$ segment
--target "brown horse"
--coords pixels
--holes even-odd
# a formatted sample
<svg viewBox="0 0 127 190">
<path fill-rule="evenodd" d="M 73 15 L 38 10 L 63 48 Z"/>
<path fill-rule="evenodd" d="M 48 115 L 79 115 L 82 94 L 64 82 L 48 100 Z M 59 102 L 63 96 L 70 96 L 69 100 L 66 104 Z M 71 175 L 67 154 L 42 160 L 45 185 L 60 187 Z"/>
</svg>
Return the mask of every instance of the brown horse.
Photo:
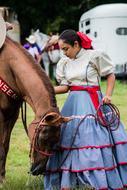
<svg viewBox="0 0 127 190">
<path fill-rule="evenodd" d="M 59 139 L 59 132 L 61 123 L 65 121 L 67 118 L 62 118 L 57 107 L 56 102 L 54 91 L 53 87 L 49 79 L 39 65 L 35 64 L 33 58 L 26 51 L 22 46 L 13 41 L 8 38 L 7 37 L 3 46 L 0 51 L 0 76 L 7 84 L 16 93 L 17 97 L 16 100 L 2 92 L 4 91 L 0 91 L 0 182 L 2 183 L 5 177 L 5 169 L 6 159 L 9 148 L 9 144 L 11 132 L 19 114 L 19 109 L 24 99 L 32 108 L 35 114 L 35 118 L 28 128 L 29 136 L 32 146 L 31 150 L 32 154 L 32 160 L 33 164 L 31 168 L 31 172 L 35 175 L 39 174 L 43 171 L 45 164 L 52 149 L 52 145 L 54 145 Z M 35 141 L 38 137 L 41 146 L 37 146 Z M 2 80 L 0 84 L 2 86 Z"/>
</svg>

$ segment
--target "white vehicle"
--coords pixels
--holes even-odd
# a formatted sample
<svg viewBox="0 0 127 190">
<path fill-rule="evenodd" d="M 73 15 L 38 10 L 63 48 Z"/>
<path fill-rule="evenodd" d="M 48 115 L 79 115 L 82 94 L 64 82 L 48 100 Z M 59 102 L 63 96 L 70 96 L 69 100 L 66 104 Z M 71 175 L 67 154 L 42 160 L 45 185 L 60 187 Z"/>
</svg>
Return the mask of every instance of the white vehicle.
<svg viewBox="0 0 127 190">
<path fill-rule="evenodd" d="M 98 6 L 84 13 L 81 17 L 79 23 L 79 31 L 80 31 L 86 34 L 93 40 L 93 44 L 92 44 L 94 49 L 100 49 L 104 51 L 110 56 L 114 63 L 115 67 L 115 72 L 117 76 L 127 75 L 127 4 L 125 3 L 119 3 L 117 4 L 106 4 Z"/>
<path fill-rule="evenodd" d="M 17 15 L 11 8 L 7 7 L 0 7 L 0 14 L 3 16 L 4 20 L 13 24 L 13 29 L 8 31 L 7 33 L 10 38 L 18 42 L 20 42 L 20 25 L 17 18 Z"/>
</svg>

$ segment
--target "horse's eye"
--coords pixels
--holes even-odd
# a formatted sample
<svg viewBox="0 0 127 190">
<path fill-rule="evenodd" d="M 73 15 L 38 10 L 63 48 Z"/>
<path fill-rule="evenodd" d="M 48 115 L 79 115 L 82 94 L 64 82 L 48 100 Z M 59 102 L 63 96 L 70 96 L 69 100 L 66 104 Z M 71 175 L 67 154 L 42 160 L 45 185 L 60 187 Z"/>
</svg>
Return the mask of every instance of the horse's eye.
<svg viewBox="0 0 127 190">
<path fill-rule="evenodd" d="M 44 133 L 45 134 L 49 132 L 49 129 L 45 127 L 42 131 L 42 135 Z"/>
</svg>

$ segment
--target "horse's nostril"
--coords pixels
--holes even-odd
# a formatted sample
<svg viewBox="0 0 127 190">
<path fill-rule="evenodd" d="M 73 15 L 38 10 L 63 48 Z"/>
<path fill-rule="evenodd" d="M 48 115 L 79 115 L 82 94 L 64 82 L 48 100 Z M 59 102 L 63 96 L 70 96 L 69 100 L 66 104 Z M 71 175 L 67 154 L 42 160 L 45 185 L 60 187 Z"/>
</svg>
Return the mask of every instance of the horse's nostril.
<svg viewBox="0 0 127 190">
<path fill-rule="evenodd" d="M 31 174 L 36 176 L 39 175 L 43 174 L 46 170 L 46 164 L 44 163 L 45 164 L 41 163 L 38 164 L 34 163 L 33 163 L 30 169 L 30 172 Z"/>
</svg>

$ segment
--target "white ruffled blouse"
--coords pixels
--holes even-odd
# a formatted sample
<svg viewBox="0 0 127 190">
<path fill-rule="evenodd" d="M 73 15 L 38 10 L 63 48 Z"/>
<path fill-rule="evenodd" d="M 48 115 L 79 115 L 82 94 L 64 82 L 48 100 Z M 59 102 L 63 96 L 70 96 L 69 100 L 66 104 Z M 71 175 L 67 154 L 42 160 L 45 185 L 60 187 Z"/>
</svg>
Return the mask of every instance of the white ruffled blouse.
<svg viewBox="0 0 127 190">
<path fill-rule="evenodd" d="M 114 69 L 113 64 L 111 60 L 108 55 L 103 52 L 96 50 L 89 50 L 81 49 L 79 53 L 77 55 L 75 59 L 70 59 L 66 57 L 63 58 L 58 62 L 56 72 L 56 77 L 60 85 L 67 85 L 71 86 L 76 85 L 98 85 L 98 78 L 100 81 L 100 77 L 102 76 L 106 76 L 114 72 Z"/>
</svg>

